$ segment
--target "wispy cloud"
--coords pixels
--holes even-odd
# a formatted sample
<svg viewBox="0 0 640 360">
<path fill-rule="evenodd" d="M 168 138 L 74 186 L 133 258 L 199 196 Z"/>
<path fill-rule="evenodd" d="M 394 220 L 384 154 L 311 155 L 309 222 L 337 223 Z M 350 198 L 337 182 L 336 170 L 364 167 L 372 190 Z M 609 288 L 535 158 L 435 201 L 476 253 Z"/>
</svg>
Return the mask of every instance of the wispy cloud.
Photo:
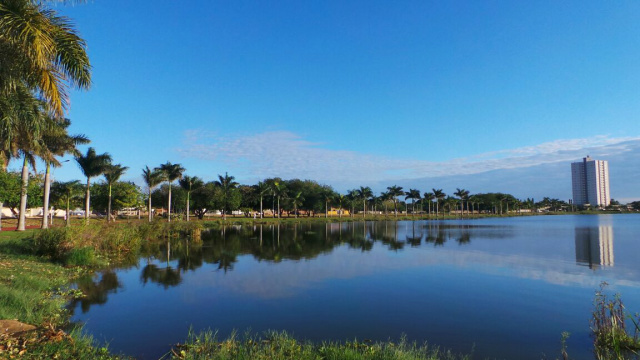
<svg viewBox="0 0 640 360">
<path fill-rule="evenodd" d="M 324 144 L 310 141 L 295 133 L 284 131 L 266 132 L 252 135 L 230 136 L 193 130 L 185 133 L 183 145 L 178 151 L 185 157 L 202 159 L 223 163 L 229 168 L 247 178 L 260 178 L 279 176 L 285 178 L 305 178 L 333 184 L 339 183 L 358 184 L 372 182 L 397 181 L 421 178 L 476 174 L 497 170 L 524 168 L 545 164 L 574 161 L 588 154 L 595 155 L 611 155 L 619 154 L 637 149 L 640 142 L 640 137 L 617 137 L 601 136 L 577 139 L 562 139 L 533 146 L 483 153 L 468 157 L 439 162 L 433 162 L 416 159 L 394 158 L 346 150 L 331 150 Z"/>
</svg>

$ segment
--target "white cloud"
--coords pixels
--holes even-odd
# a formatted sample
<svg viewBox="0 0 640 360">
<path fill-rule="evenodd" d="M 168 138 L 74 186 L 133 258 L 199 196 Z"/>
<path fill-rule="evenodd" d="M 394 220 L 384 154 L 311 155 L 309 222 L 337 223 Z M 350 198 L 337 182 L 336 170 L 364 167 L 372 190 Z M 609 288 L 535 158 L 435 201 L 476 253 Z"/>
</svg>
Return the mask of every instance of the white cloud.
<svg viewBox="0 0 640 360">
<path fill-rule="evenodd" d="M 294 133 L 286 131 L 277 131 L 241 136 L 230 136 L 207 132 L 192 130 L 185 133 L 183 147 L 177 150 L 185 157 L 202 159 L 222 163 L 241 179 L 261 179 L 269 177 L 296 178 L 311 179 L 337 186 L 344 185 L 349 186 L 385 182 L 396 182 L 414 179 L 477 174 L 491 171 L 524 168 L 554 163 L 575 161 L 588 154 L 595 156 L 612 156 L 639 149 L 640 137 L 619 137 L 599 136 L 577 139 L 562 139 L 537 145 L 478 154 L 473 156 L 438 162 L 380 156 L 346 150 L 330 150 L 324 144 L 310 141 Z"/>
</svg>

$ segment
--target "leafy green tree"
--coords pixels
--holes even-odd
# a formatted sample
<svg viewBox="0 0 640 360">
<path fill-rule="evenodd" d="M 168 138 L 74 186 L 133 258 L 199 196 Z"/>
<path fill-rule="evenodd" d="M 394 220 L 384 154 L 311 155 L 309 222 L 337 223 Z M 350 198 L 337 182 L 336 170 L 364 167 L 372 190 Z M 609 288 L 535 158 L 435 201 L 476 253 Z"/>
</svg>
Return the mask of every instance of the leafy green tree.
<svg viewBox="0 0 640 360">
<path fill-rule="evenodd" d="M 19 204 L 20 198 L 20 174 L 13 172 L 7 172 L 0 169 L 0 230 L 2 227 L 2 214 L 1 210 L 4 205 L 8 205 L 9 208 L 11 208 L 10 204 Z"/>
<path fill-rule="evenodd" d="M 90 213 L 90 198 L 91 178 L 96 177 L 104 173 L 105 171 L 111 163 L 111 156 L 107 153 L 97 154 L 94 148 L 90 147 L 87 151 L 86 155 L 80 155 L 75 158 L 78 165 L 87 179 L 86 187 L 85 206 L 85 218 L 88 223 Z"/>
<path fill-rule="evenodd" d="M 112 199 L 112 188 L 113 184 L 117 182 L 120 178 L 126 171 L 128 167 L 117 164 L 109 164 L 106 168 L 103 174 L 105 178 L 108 188 L 108 196 L 107 217 L 107 221 L 110 222 L 112 217 L 112 211 L 111 207 Z"/>
<path fill-rule="evenodd" d="M 142 196 L 142 193 L 139 187 L 132 182 L 118 181 L 111 183 L 112 196 L 110 198 L 110 185 L 106 181 L 92 184 L 92 198 L 93 208 L 98 211 L 108 213 L 110 205 L 112 212 L 118 211 L 127 208 L 129 209 L 137 206 Z"/>
<path fill-rule="evenodd" d="M 190 209 L 190 198 L 192 191 L 196 190 L 204 186 L 204 182 L 199 178 L 195 176 L 192 177 L 188 176 L 183 176 L 183 178 L 179 180 L 179 185 L 185 190 L 187 195 L 186 204 L 186 221 L 189 221 Z"/>
<path fill-rule="evenodd" d="M 169 162 L 161 165 L 154 170 L 160 171 L 163 175 L 163 179 L 169 183 L 168 192 L 168 201 L 167 199 L 168 207 L 168 222 L 172 221 L 171 220 L 171 202 L 172 188 L 171 184 L 176 180 L 182 178 L 182 173 L 186 170 L 179 164 L 173 164 Z"/>
<path fill-rule="evenodd" d="M 214 182 L 208 182 L 203 186 L 198 189 L 193 191 L 192 196 L 192 205 L 194 210 L 194 214 L 200 219 L 202 220 L 209 211 L 213 209 L 217 209 L 221 208 L 218 195 L 219 189 Z"/>
</svg>

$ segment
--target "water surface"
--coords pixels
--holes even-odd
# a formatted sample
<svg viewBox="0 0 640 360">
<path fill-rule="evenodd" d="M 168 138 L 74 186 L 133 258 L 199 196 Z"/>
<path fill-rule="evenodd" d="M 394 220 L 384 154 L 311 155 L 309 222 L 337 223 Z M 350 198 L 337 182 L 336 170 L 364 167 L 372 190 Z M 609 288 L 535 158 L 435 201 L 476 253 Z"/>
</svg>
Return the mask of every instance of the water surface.
<svg viewBox="0 0 640 360">
<path fill-rule="evenodd" d="M 88 298 L 75 304 L 73 320 L 86 323 L 85 329 L 99 340 L 108 341 L 112 350 L 147 359 L 158 359 L 174 344 L 183 341 L 189 330 L 217 329 L 222 338 L 234 330 L 260 332 L 270 329 L 288 331 L 298 338 L 315 341 L 356 339 L 397 340 L 404 334 L 411 340 L 426 341 L 463 353 L 473 352 L 476 359 L 534 359 L 559 357 L 561 332 L 569 331 L 568 349 L 570 356 L 577 359 L 592 359 L 589 326 L 594 293 L 605 280 L 611 292 L 620 292 L 629 310 L 640 311 L 640 263 L 637 258 L 640 248 L 640 218 L 634 215 L 602 215 L 598 216 L 544 216 L 446 221 L 417 221 L 248 226 L 231 226 L 204 234 L 202 247 L 176 240 L 148 251 L 134 266 L 106 271 L 80 283 Z"/>
</svg>

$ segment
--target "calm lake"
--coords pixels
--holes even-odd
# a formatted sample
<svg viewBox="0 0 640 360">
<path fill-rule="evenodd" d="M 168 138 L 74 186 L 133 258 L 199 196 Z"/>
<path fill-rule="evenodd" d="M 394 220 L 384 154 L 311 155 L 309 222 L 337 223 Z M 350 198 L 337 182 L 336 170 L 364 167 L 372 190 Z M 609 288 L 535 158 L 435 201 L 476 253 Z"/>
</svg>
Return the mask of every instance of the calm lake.
<svg viewBox="0 0 640 360">
<path fill-rule="evenodd" d="M 569 355 L 575 359 L 593 359 L 589 325 L 595 292 L 603 281 L 609 282 L 608 293 L 620 293 L 629 311 L 640 313 L 640 215 L 567 215 L 440 221 L 366 222 L 294 225 L 232 226 L 204 233 L 202 246 L 188 245 L 184 239 L 149 251 L 132 267 L 111 269 L 77 284 L 89 297 L 72 305 L 74 321 L 85 323 L 85 330 L 115 351 L 145 359 L 157 359 L 169 351 L 173 344 L 184 341 L 190 330 L 217 329 L 219 336 L 225 337 L 232 331 L 260 333 L 269 329 L 289 331 L 297 338 L 311 340 L 397 340 L 404 334 L 409 340 L 424 341 L 463 353 L 473 352 L 475 359 L 554 359 L 560 356 L 562 331 L 572 333 L 567 341 Z"/>
</svg>

